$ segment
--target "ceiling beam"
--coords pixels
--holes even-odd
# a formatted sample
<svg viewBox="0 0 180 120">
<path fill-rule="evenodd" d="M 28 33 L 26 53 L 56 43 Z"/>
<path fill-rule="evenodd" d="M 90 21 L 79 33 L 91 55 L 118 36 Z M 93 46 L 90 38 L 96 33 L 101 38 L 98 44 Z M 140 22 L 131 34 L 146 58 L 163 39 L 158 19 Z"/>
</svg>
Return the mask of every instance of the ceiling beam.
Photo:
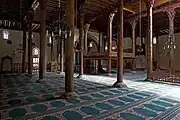
<svg viewBox="0 0 180 120">
<path fill-rule="evenodd" d="M 175 3 L 173 3 L 170 5 L 168 5 L 164 7 L 165 6 L 158 8 L 154 8 L 153 13 L 154 14 L 162 12 L 164 12 L 170 8 L 174 8 L 175 9 L 179 7 L 180 7 L 180 1 L 179 1 Z M 140 17 L 139 13 L 137 13 L 137 14 L 129 16 L 127 19 L 129 21 L 139 19 Z M 147 12 L 143 12 L 141 15 L 141 19 L 142 18 L 147 16 Z"/>
<path fill-rule="evenodd" d="M 130 12 L 134 14 L 137 12 L 134 11 L 124 7 L 123 10 Z"/>
</svg>

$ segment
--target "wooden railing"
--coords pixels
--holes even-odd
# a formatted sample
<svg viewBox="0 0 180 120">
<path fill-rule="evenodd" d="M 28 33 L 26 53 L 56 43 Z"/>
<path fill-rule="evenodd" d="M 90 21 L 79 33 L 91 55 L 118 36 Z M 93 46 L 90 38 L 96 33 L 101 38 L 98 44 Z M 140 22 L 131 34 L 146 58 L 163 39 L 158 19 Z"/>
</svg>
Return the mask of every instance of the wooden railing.
<svg viewBox="0 0 180 120">
<path fill-rule="evenodd" d="M 168 71 L 164 70 L 161 70 L 157 71 L 153 71 L 152 76 L 153 80 L 156 81 L 168 82 L 175 83 L 180 83 L 180 72 L 176 72 L 171 75 L 170 75 Z"/>
</svg>

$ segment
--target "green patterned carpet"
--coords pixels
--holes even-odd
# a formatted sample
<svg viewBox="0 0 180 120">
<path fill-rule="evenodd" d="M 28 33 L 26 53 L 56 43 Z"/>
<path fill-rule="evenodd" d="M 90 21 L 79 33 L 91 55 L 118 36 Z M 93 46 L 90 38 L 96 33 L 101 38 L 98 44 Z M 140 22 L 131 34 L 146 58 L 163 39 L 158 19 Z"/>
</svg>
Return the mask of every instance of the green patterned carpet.
<svg viewBox="0 0 180 120">
<path fill-rule="evenodd" d="M 116 80 L 116 74 L 111 77 L 101 76 L 96 76 L 86 75 L 81 79 L 75 78 L 75 89 L 79 96 L 79 97 L 66 100 L 62 100 L 54 97 L 61 94 L 64 90 L 64 78 L 58 75 L 50 73 L 46 73 L 46 80 L 40 83 L 35 83 L 38 77 L 37 75 L 30 76 L 22 75 L 1 75 L 0 102 L 0 118 L 3 120 L 9 120 L 13 119 L 18 120 L 81 120 L 145 120 L 176 120 L 180 119 L 180 86 L 176 85 L 172 85 L 157 83 L 147 82 L 143 82 L 146 76 L 143 72 L 138 72 L 135 74 L 129 73 L 125 73 L 124 80 L 128 87 L 119 89 L 110 87 Z"/>
</svg>

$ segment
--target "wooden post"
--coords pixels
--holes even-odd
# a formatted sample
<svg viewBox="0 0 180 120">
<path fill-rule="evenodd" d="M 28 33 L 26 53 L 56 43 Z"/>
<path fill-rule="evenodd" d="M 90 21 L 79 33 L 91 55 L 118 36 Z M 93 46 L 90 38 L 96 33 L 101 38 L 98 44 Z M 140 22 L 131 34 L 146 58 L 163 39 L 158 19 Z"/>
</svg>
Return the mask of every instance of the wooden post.
<svg viewBox="0 0 180 120">
<path fill-rule="evenodd" d="M 84 27 L 84 54 L 87 54 L 88 50 L 87 40 L 89 27 L 90 27 L 90 24 L 86 24 Z"/>
<path fill-rule="evenodd" d="M 34 11 L 31 9 L 29 9 L 27 14 L 27 18 L 28 32 L 28 74 L 32 74 L 32 62 L 33 64 L 32 57 L 32 24 L 34 16 Z"/>
<path fill-rule="evenodd" d="M 99 32 L 99 54 L 102 55 L 104 51 L 104 41 L 103 32 Z M 102 60 L 98 60 L 98 72 L 101 72 L 102 71 L 102 67 L 103 67 L 101 63 Z"/>
<path fill-rule="evenodd" d="M 60 74 L 63 74 L 64 72 L 64 34 L 62 34 L 60 38 L 59 36 L 60 40 Z"/>
<path fill-rule="evenodd" d="M 170 43 L 174 44 L 175 41 L 174 36 L 174 23 L 175 13 L 176 15 L 174 8 L 169 8 L 171 9 L 167 9 L 167 11 L 166 11 L 168 15 L 169 19 L 169 31 Z M 174 73 L 173 69 L 173 65 L 174 51 L 174 46 L 171 46 L 170 44 L 170 47 L 169 56 L 170 54 L 169 59 L 169 71 L 170 75 L 173 75 L 173 71 Z"/>
<path fill-rule="evenodd" d="M 119 29 L 120 27 L 119 32 L 121 33 L 119 33 L 118 48 L 117 47 L 118 51 L 117 53 L 118 57 L 118 67 L 117 76 L 117 80 L 113 85 L 113 87 L 117 87 L 119 88 L 123 87 L 127 87 L 127 85 L 123 83 L 123 5 L 124 7 L 123 2 L 123 0 L 121 0 L 121 4 L 119 6 L 120 20 L 120 25 Z"/>
<path fill-rule="evenodd" d="M 148 11 L 147 13 L 148 15 L 148 33 L 147 48 L 147 76 L 146 81 L 148 80 L 152 80 L 152 75 L 153 65 L 153 61 L 152 57 L 153 59 L 153 53 L 152 51 L 153 49 L 152 50 L 153 44 L 152 45 L 153 40 L 153 28 L 152 24 L 153 26 L 152 21 L 153 23 L 152 14 L 153 16 L 152 11 L 152 9 L 154 4 L 154 0 L 148 0 L 146 3 Z"/>
<path fill-rule="evenodd" d="M 136 57 L 135 54 L 136 50 L 135 52 L 136 41 L 135 43 L 136 39 L 135 32 L 137 21 L 135 20 L 131 21 L 130 23 L 132 27 L 132 47 L 133 57 L 135 58 Z M 136 67 L 135 63 L 135 59 L 133 59 L 132 67 L 132 71 L 135 71 Z"/>
<path fill-rule="evenodd" d="M 156 57 L 156 70 L 160 69 L 159 68 L 159 42 L 158 38 L 160 35 L 160 31 L 158 27 L 156 30 L 156 55 L 155 53 Z"/>
<path fill-rule="evenodd" d="M 29 23 L 28 26 L 28 33 L 29 31 L 28 36 L 28 74 L 32 74 L 32 62 L 33 64 L 32 57 L 32 23 Z"/>
<path fill-rule="evenodd" d="M 87 40 L 88 36 L 88 32 L 90 25 L 91 24 L 86 24 L 84 27 L 84 54 L 85 56 L 88 52 L 88 44 Z M 84 62 L 84 68 L 88 67 L 87 66 L 87 59 L 85 59 Z"/>
<path fill-rule="evenodd" d="M 51 64 L 54 60 L 54 46 L 53 44 L 54 40 L 52 34 L 51 37 Z M 52 69 L 51 68 L 51 70 L 52 70 Z"/>
<path fill-rule="evenodd" d="M 66 48 L 66 62 L 65 67 L 66 65 L 65 70 L 65 93 L 60 97 L 66 98 L 73 97 L 71 96 L 76 96 L 76 94 L 74 90 L 74 0 L 67 0 L 67 14 L 68 30 L 68 38 Z"/>
<path fill-rule="evenodd" d="M 41 15 L 40 19 L 41 17 L 40 22 L 40 55 L 39 70 L 39 79 L 44 79 L 45 71 L 45 0 L 40 0 L 40 17 Z"/>
<path fill-rule="evenodd" d="M 113 38 L 112 33 L 112 23 L 115 13 L 114 12 L 109 15 L 108 28 L 108 43 L 107 41 L 108 45 L 108 57 L 112 56 L 111 55 L 112 47 L 112 36 Z M 108 76 L 112 75 L 111 74 L 111 58 L 109 58 L 108 61 L 108 66 L 107 68 Z"/>
<path fill-rule="evenodd" d="M 83 62 L 84 48 L 84 27 L 83 29 L 84 25 L 84 13 L 80 13 L 80 24 L 79 37 L 80 45 L 79 58 L 80 56 L 79 61 L 79 74 L 78 78 L 82 77 L 83 73 Z M 80 12 L 82 12 L 81 10 Z"/>
<path fill-rule="evenodd" d="M 100 49 L 100 53 L 101 55 L 104 51 L 104 39 L 103 32 L 100 32 L 99 35 L 99 43 Z"/>
<path fill-rule="evenodd" d="M 25 67 L 26 63 L 25 65 L 26 59 L 26 25 L 24 22 L 23 27 L 23 49 L 22 62 L 22 73 L 25 73 L 26 72 Z"/>
</svg>

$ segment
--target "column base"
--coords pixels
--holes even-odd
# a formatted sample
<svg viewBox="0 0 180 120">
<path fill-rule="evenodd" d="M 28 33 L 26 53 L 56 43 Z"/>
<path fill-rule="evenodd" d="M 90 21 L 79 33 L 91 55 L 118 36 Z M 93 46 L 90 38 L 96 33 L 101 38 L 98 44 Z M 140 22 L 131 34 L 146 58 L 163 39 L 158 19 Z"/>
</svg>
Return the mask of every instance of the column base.
<svg viewBox="0 0 180 120">
<path fill-rule="evenodd" d="M 67 92 L 63 93 L 60 97 L 62 99 L 67 99 L 75 97 L 78 97 L 78 94 L 75 92 Z"/>
<path fill-rule="evenodd" d="M 83 78 L 85 76 L 83 75 L 78 75 L 77 78 Z"/>
<path fill-rule="evenodd" d="M 44 80 L 46 79 L 39 79 L 35 82 L 38 83 L 40 83 L 41 81 L 41 83 L 46 81 Z"/>
<path fill-rule="evenodd" d="M 151 81 L 153 80 L 149 78 L 147 78 L 143 81 L 148 81 L 146 82 Z"/>
<path fill-rule="evenodd" d="M 31 72 L 31 74 L 29 73 L 27 74 L 26 75 L 26 76 L 31 77 L 33 76 Z"/>
<path fill-rule="evenodd" d="M 136 73 L 136 71 L 134 70 L 132 70 L 131 73 Z"/>
<path fill-rule="evenodd" d="M 128 86 L 123 82 L 115 82 L 112 87 L 119 88 L 124 88 Z"/>
<path fill-rule="evenodd" d="M 65 76 L 65 72 L 60 72 L 59 75 L 61 76 Z"/>
<path fill-rule="evenodd" d="M 107 76 L 112 76 L 112 74 L 110 73 L 108 73 Z"/>
</svg>

